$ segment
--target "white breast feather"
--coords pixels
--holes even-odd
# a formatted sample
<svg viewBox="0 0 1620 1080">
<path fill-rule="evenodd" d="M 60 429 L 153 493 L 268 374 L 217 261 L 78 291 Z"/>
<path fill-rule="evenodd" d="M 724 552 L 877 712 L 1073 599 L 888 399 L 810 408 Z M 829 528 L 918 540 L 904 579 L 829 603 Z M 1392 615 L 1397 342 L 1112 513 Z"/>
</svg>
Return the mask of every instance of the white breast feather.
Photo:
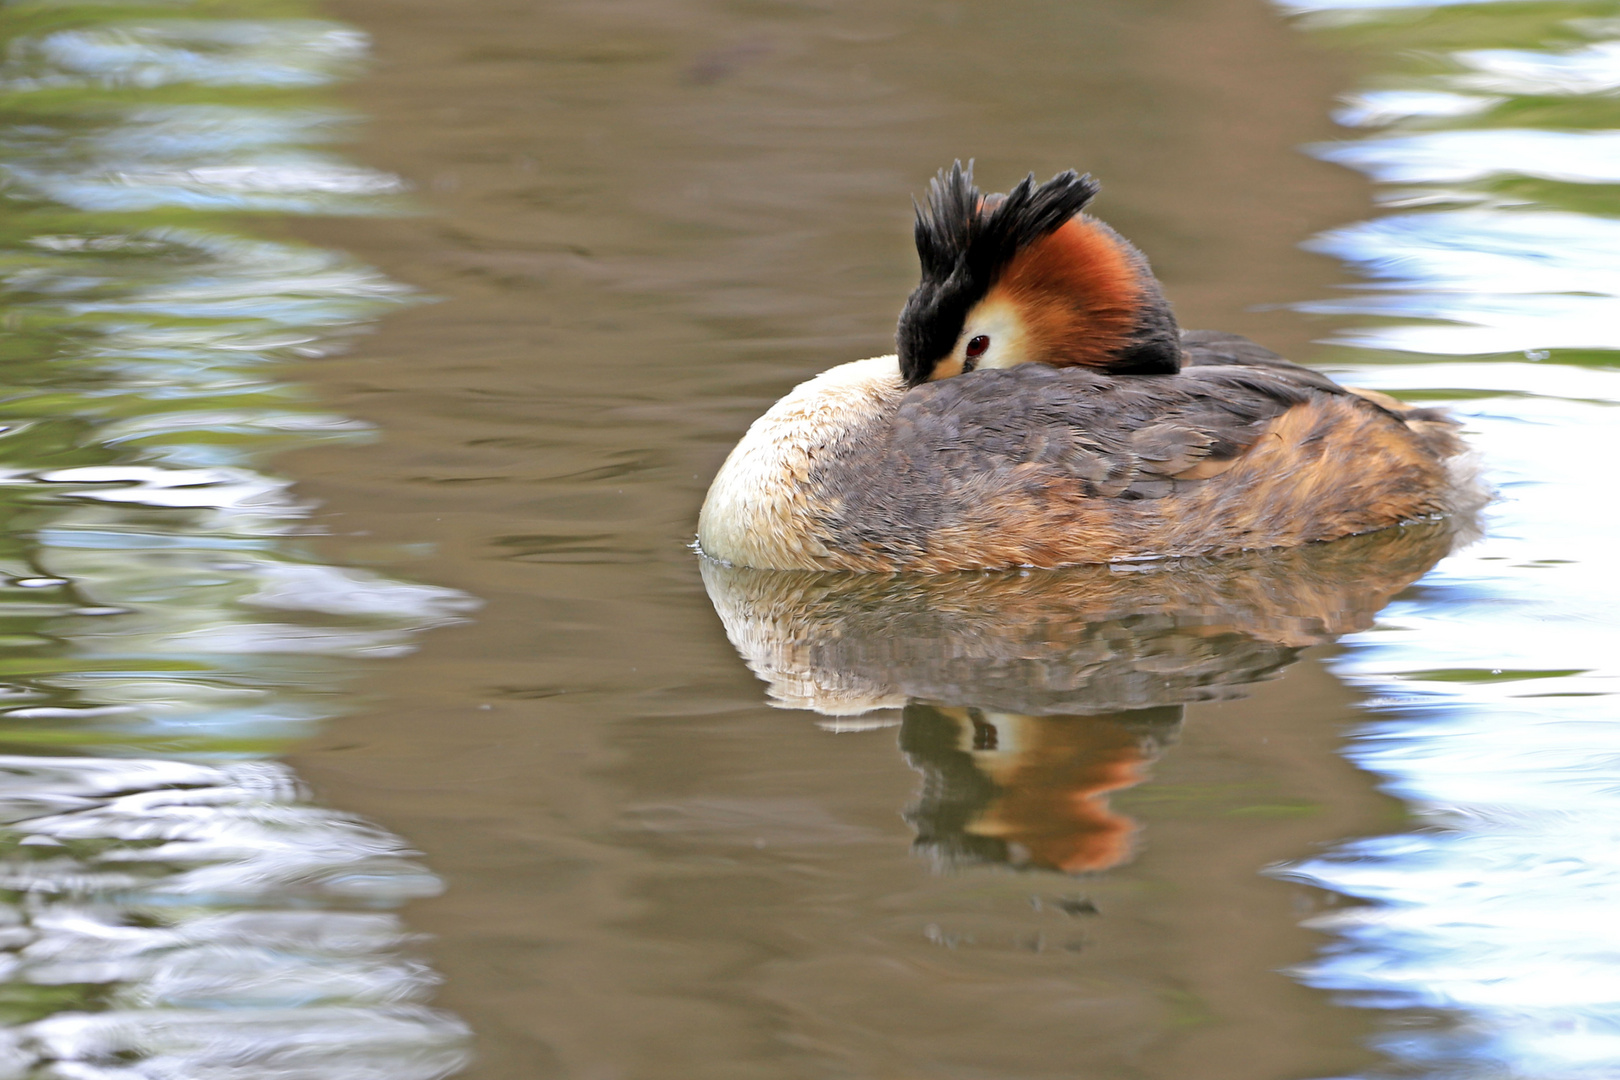
<svg viewBox="0 0 1620 1080">
<path fill-rule="evenodd" d="M 829 552 L 810 534 L 817 509 L 810 505 L 809 476 L 816 459 L 832 452 L 850 429 L 892 409 L 905 390 L 894 355 L 841 364 L 796 387 L 756 420 L 725 461 L 710 488 L 699 518 L 699 547 L 706 556 L 727 563 L 764 569 L 814 569 Z"/>
</svg>

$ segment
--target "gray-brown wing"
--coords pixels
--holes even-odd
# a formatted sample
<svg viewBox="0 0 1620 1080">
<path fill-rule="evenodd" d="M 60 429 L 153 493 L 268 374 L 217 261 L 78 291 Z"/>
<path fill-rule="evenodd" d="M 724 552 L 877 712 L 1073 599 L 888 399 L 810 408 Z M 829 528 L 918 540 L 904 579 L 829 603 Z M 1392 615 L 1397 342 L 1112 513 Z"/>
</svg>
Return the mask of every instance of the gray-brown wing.
<svg viewBox="0 0 1620 1080">
<path fill-rule="evenodd" d="M 1220 331 L 1195 330 L 1181 332 L 1185 368 L 1237 366 L 1263 369 L 1286 381 L 1333 394 L 1345 394 L 1347 390 L 1327 376 L 1286 359 L 1245 337 Z"/>
<path fill-rule="evenodd" d="M 988 371 L 923 385 L 907 394 L 898 412 L 889 449 L 911 470 L 940 471 L 963 483 L 978 474 L 1033 465 L 1047 479 L 1071 478 L 1083 481 L 1087 495 L 1145 497 L 1170 491 L 1164 482 L 1180 477 L 1198 479 L 1200 465 L 1229 461 L 1251 446 L 1271 420 L 1308 399 L 1315 388 L 1263 368 L 1216 365 L 1190 368 L 1171 376 L 1112 376 L 1077 368 L 1058 369 L 1032 364 L 1005 371 Z"/>
<path fill-rule="evenodd" d="M 825 542 L 852 566 L 876 568 L 937 560 L 941 568 L 954 567 L 952 543 L 986 544 L 991 533 L 1007 538 L 1006 550 L 974 551 L 973 559 L 1010 564 L 1081 558 L 1045 531 L 1054 496 L 1127 500 L 1159 499 L 1205 483 L 1257 441 L 1270 421 L 1320 394 L 1259 367 L 1197 366 L 1169 376 L 1111 376 L 1086 369 L 1027 364 L 1013 369 L 976 372 L 919 386 L 905 393 L 897 410 L 818 456 L 810 480 Z M 1111 558 L 1114 548 L 1100 547 L 1083 558 Z"/>
<path fill-rule="evenodd" d="M 1184 352 L 1184 370 L 1228 366 L 1258 368 L 1293 384 L 1333 394 L 1354 396 L 1376 409 L 1404 421 L 1414 420 L 1456 424 L 1445 409 L 1414 407 L 1377 392 L 1343 386 L 1321 373 L 1292 362 L 1244 337 L 1219 331 L 1183 331 L 1181 339 Z"/>
</svg>

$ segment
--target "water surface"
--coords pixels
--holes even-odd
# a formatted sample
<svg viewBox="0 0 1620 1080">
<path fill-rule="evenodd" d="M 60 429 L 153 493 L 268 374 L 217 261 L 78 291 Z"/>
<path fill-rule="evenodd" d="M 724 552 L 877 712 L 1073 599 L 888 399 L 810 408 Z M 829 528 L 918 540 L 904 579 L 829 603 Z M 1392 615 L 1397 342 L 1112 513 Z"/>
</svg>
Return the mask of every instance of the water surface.
<svg viewBox="0 0 1620 1080">
<path fill-rule="evenodd" d="M 409 899 L 439 892 L 443 884 L 387 829 L 317 801 L 277 755 L 353 705 L 350 684 L 367 659 L 407 654 L 418 631 L 457 620 L 476 604 L 462 594 L 328 561 L 307 548 L 309 503 L 267 461 L 278 450 L 369 438 L 368 424 L 334 413 L 285 375 L 289 362 L 324 354 L 409 297 L 409 290 L 339 252 L 266 237 L 219 212 L 373 212 L 400 181 L 322 150 L 345 115 L 302 94 L 350 71 L 366 40 L 351 27 L 266 11 L 267 18 L 155 19 L 139 8 L 58 6 L 0 11 L 0 307 L 6 378 L 0 401 L 0 619 L 4 619 L 0 730 L 0 1074 L 21 1077 L 440 1077 L 465 1060 L 463 1025 L 426 1004 L 437 981 L 396 912 Z"/>
<path fill-rule="evenodd" d="M 0 157 L 7 200 L 0 247 L 9 390 L 0 402 L 9 694 L 4 717 L 7 1063 L 17 1076 L 1130 1078 L 1597 1077 L 1615 1073 L 1620 1016 L 1612 951 L 1613 636 L 1605 434 L 1615 400 L 1615 4 L 1192 0 L 1175 4 L 725 3 L 336 0 L 320 11 L 265 4 L 17 5 L 1 10 Z M 707 478 L 745 425 L 793 383 L 838 361 L 884 352 L 913 275 L 907 196 L 960 155 L 993 187 L 1077 165 L 1102 177 L 1098 212 L 1148 251 L 1185 325 L 1236 330 L 1349 378 L 1455 409 L 1500 496 L 1477 523 L 1431 524 L 1301 551 L 1117 568 L 884 580 L 704 568 L 687 548 Z"/>
<path fill-rule="evenodd" d="M 1368 722 L 1358 727 L 1345 752 L 1414 810 L 1422 828 L 1344 843 L 1274 871 L 1358 901 L 1357 907 L 1313 920 L 1335 940 L 1298 975 L 1349 1003 L 1391 1011 L 1380 1045 L 1398 1074 L 1559 1078 L 1610 1076 L 1620 1062 L 1620 976 L 1606 914 L 1620 885 L 1614 864 L 1614 614 L 1620 594 L 1609 565 L 1617 517 L 1602 449 L 1620 396 L 1613 324 L 1615 249 L 1603 242 L 1620 210 L 1609 146 L 1620 121 L 1615 10 L 1607 5 L 1528 4 L 1496 8 L 1463 6 L 1318 25 L 1318 33 L 1376 37 L 1393 54 L 1373 89 L 1347 96 L 1343 122 L 1366 130 L 1363 138 L 1313 149 L 1378 179 L 1385 216 L 1322 233 L 1312 246 L 1345 259 L 1371 279 L 1345 297 L 1309 309 L 1351 317 L 1333 334 L 1357 379 L 1400 392 L 1457 401 L 1502 495 L 1487 517 L 1485 539 L 1442 565 L 1380 618 L 1380 633 L 1352 637 L 1334 672 L 1370 696 Z"/>
</svg>

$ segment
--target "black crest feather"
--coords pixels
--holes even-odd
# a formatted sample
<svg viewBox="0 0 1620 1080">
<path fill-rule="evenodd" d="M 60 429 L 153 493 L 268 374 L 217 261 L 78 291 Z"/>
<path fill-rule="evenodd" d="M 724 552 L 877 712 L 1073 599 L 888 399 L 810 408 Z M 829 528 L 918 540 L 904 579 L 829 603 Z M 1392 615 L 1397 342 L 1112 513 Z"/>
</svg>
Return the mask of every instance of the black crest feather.
<svg viewBox="0 0 1620 1080">
<path fill-rule="evenodd" d="M 1031 173 L 1005 196 L 983 197 L 972 181 L 972 165 L 958 161 L 931 180 L 927 207 L 916 206 L 915 241 L 921 265 L 921 280 L 904 307 L 897 332 L 897 349 L 903 375 L 910 384 L 922 381 L 935 363 L 949 353 L 960 333 L 968 311 L 990 290 L 1003 267 L 1026 246 L 1057 230 L 1085 207 L 1101 187 L 1092 177 L 1065 170 L 1039 186 Z"/>
</svg>

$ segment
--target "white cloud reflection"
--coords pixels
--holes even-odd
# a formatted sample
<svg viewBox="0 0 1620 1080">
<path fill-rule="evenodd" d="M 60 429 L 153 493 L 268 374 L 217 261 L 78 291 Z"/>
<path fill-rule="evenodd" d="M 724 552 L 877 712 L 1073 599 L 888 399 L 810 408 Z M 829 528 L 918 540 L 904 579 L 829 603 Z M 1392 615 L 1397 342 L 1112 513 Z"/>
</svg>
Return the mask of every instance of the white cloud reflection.
<svg viewBox="0 0 1620 1080">
<path fill-rule="evenodd" d="M 1473 73 L 1453 77 L 1450 82 L 1464 89 L 1514 95 L 1556 96 L 1607 93 L 1620 88 L 1620 41 L 1601 41 L 1579 49 L 1563 52 L 1499 49 L 1467 51 L 1452 54 L 1453 58 L 1473 69 Z"/>
<path fill-rule="evenodd" d="M 21 91 L 89 86 L 148 88 L 180 83 L 214 86 L 300 87 L 327 84 L 351 70 L 367 51 L 367 37 L 348 26 L 314 20 L 217 20 L 168 19 L 149 22 L 68 29 L 14 40 L 0 71 L 0 86 Z"/>
<path fill-rule="evenodd" d="M 1352 263 L 1377 284 L 1340 299 L 1302 304 L 1301 309 L 1327 314 L 1363 314 L 1390 318 L 1437 320 L 1451 325 L 1401 323 L 1382 326 L 1359 325 L 1338 332 L 1335 342 L 1373 348 L 1452 355 L 1573 349 L 1620 349 L 1620 221 L 1567 212 L 1478 209 L 1393 215 L 1322 233 L 1306 246 Z"/>
<path fill-rule="evenodd" d="M 1383 126 L 1397 121 L 1418 118 L 1447 118 L 1467 116 L 1488 110 L 1501 102 L 1502 98 L 1429 90 L 1380 90 L 1344 95 L 1344 106 L 1333 113 L 1335 121 L 1347 127 L 1364 127 Z"/>
<path fill-rule="evenodd" d="M 1458 6 L 1469 6 L 1493 3 L 1512 2 L 1516 0 L 1274 0 L 1276 6 L 1286 14 L 1295 15 L 1340 12 L 1346 13 L 1363 12 L 1374 13 L 1396 9 L 1416 9 Z"/>
<path fill-rule="evenodd" d="M 9 150 L 0 171 L 14 189 L 89 211 L 138 211 L 174 206 L 205 210 L 376 213 L 391 208 L 377 199 L 402 193 L 407 186 L 397 177 L 337 160 L 309 149 L 310 145 L 328 141 L 349 118 L 332 112 L 312 110 L 271 110 L 203 104 L 123 109 L 98 124 L 85 125 L 72 134 L 31 130 L 0 133 L 0 145 Z"/>
<path fill-rule="evenodd" d="M 1480 129 L 1440 131 L 1312 146 L 1314 156 L 1359 170 L 1383 183 L 1460 183 L 1507 175 L 1527 176 L 1568 183 L 1620 183 L 1620 131 L 1567 132 L 1530 129 Z"/>
</svg>

